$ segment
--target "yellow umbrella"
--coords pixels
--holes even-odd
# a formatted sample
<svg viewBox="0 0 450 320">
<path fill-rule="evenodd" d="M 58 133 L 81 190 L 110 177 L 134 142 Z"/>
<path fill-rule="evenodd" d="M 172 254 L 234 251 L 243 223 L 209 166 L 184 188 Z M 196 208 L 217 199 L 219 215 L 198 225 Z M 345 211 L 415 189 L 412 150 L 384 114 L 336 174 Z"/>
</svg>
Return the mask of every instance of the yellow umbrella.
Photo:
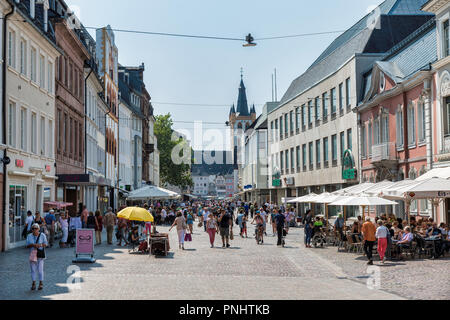
<svg viewBox="0 0 450 320">
<path fill-rule="evenodd" d="M 119 218 L 123 218 L 132 221 L 133 221 L 154 222 L 154 218 L 146 209 L 138 207 L 128 207 L 119 212 L 118 215 Z"/>
</svg>

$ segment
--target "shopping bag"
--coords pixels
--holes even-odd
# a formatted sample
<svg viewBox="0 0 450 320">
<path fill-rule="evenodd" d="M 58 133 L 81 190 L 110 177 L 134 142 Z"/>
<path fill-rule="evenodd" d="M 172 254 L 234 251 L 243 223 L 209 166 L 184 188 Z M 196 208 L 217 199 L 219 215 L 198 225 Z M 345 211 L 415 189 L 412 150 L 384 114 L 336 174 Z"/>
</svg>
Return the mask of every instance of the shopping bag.
<svg viewBox="0 0 450 320">
<path fill-rule="evenodd" d="M 34 250 L 31 250 L 29 257 L 29 261 L 32 262 L 36 262 L 38 261 L 37 254 L 37 249 L 32 249 Z"/>
<path fill-rule="evenodd" d="M 191 234 L 187 233 L 186 232 L 185 239 L 183 239 L 187 242 L 191 242 L 192 241 L 192 237 Z"/>
</svg>

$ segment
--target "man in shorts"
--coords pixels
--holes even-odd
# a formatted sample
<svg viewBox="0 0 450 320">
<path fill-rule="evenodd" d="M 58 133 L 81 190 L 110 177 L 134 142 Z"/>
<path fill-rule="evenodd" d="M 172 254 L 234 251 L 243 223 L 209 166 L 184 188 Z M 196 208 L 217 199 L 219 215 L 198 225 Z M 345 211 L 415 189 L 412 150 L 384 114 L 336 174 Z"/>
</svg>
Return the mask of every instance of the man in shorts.
<svg viewBox="0 0 450 320">
<path fill-rule="evenodd" d="M 230 232 L 230 228 L 232 225 L 232 218 L 230 214 L 225 210 L 222 210 L 218 220 L 219 224 L 219 229 L 223 244 L 223 248 L 229 248 L 230 246 L 229 242 Z"/>
</svg>

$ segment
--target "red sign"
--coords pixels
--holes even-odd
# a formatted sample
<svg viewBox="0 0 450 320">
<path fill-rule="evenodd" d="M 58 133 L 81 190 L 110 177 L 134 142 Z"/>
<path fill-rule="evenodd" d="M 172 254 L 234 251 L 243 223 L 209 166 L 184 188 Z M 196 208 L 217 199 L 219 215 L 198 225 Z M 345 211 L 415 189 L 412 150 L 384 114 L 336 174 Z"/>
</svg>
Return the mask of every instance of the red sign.
<svg viewBox="0 0 450 320">
<path fill-rule="evenodd" d="M 15 161 L 16 167 L 23 168 L 24 166 L 24 161 L 22 160 L 17 160 Z"/>
<path fill-rule="evenodd" d="M 50 165 L 46 165 L 45 168 L 46 172 L 50 172 L 51 170 L 51 166 Z"/>
</svg>

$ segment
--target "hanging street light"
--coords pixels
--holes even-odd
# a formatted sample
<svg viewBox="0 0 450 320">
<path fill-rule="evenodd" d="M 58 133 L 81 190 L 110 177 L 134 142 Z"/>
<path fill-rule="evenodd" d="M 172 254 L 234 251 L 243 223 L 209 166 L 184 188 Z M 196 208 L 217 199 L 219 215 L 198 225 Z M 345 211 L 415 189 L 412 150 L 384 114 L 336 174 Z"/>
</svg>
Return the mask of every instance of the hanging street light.
<svg viewBox="0 0 450 320">
<path fill-rule="evenodd" d="M 245 41 L 248 42 L 242 46 L 245 47 L 252 47 L 258 45 L 252 41 L 254 41 L 254 39 L 251 34 L 250 32 L 246 37 Z"/>
</svg>

